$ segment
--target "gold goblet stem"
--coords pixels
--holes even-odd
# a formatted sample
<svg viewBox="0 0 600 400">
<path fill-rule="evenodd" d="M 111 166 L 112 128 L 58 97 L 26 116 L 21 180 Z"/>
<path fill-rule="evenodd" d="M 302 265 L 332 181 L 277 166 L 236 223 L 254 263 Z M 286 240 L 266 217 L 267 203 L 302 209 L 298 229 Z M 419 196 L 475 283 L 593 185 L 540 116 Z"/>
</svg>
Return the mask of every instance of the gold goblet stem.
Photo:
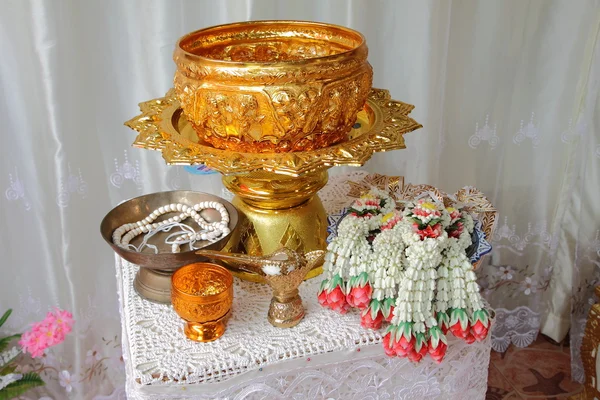
<svg viewBox="0 0 600 400">
<path fill-rule="evenodd" d="M 285 291 L 279 291 L 274 287 L 273 295 L 268 313 L 268 320 L 274 327 L 287 328 L 292 327 L 298 324 L 303 318 L 305 314 L 300 295 L 297 288 Z"/>
<path fill-rule="evenodd" d="M 224 334 L 226 326 L 226 321 L 230 314 L 230 311 L 226 315 L 214 321 L 204 322 L 201 323 L 197 322 L 186 321 L 184 328 L 184 333 L 189 339 L 200 342 L 208 342 L 216 340 Z"/>
</svg>

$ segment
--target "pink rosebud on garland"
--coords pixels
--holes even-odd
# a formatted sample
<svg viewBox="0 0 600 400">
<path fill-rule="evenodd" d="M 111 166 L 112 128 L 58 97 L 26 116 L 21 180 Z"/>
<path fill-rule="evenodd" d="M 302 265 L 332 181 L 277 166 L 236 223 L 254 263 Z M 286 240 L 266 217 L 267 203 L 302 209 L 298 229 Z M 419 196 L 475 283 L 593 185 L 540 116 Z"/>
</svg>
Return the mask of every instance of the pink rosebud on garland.
<svg viewBox="0 0 600 400">
<path fill-rule="evenodd" d="M 361 313 L 361 326 L 368 329 L 381 329 L 384 319 L 383 314 L 381 310 L 381 303 L 377 300 L 373 299 L 370 303 L 368 308 L 364 309 Z"/>
<path fill-rule="evenodd" d="M 331 280 L 325 280 L 322 282 L 318 297 L 320 304 L 325 307 L 328 307 L 337 312 L 344 314 L 349 310 L 350 306 L 346 300 L 346 296 L 344 292 L 344 286 L 343 281 L 339 275 L 335 275 Z"/>
<path fill-rule="evenodd" d="M 486 309 L 479 309 L 473 313 L 472 321 L 471 326 L 471 331 L 473 335 L 477 341 L 483 341 L 487 336 L 489 330 L 490 324 L 489 315 Z"/>
<path fill-rule="evenodd" d="M 445 335 L 439 327 L 434 327 L 430 329 L 429 334 L 428 349 L 429 355 L 433 358 L 436 363 L 440 363 L 443 359 L 446 353 L 447 347 L 447 343 Z"/>
<path fill-rule="evenodd" d="M 346 299 L 348 304 L 352 307 L 361 309 L 365 309 L 369 304 L 371 302 L 372 288 L 368 281 L 368 273 L 363 271 L 357 276 L 352 277 L 348 283 L 348 287 Z"/>
</svg>

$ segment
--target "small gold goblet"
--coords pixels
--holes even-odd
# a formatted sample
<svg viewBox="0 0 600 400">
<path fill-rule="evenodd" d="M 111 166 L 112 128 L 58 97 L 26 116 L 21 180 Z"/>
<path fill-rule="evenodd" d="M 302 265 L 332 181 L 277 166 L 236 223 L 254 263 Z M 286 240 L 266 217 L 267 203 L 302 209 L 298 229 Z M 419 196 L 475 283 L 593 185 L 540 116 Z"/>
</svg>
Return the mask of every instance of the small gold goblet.
<svg viewBox="0 0 600 400">
<path fill-rule="evenodd" d="M 273 326 L 283 328 L 293 327 L 301 321 L 305 314 L 298 288 L 310 270 L 323 262 L 325 251 L 318 250 L 302 254 L 284 247 L 268 255 L 261 257 L 207 250 L 198 250 L 197 254 L 224 262 L 246 271 L 256 273 L 264 277 L 265 281 L 273 288 L 273 294 L 268 313 L 268 320 Z"/>
<path fill-rule="evenodd" d="M 180 317 L 186 321 L 184 332 L 189 339 L 201 342 L 209 342 L 215 340 L 224 334 L 233 300 L 233 276 L 228 270 L 218 265 L 210 263 L 196 263 L 182 267 L 173 274 L 171 282 L 171 299 L 174 310 Z"/>
</svg>

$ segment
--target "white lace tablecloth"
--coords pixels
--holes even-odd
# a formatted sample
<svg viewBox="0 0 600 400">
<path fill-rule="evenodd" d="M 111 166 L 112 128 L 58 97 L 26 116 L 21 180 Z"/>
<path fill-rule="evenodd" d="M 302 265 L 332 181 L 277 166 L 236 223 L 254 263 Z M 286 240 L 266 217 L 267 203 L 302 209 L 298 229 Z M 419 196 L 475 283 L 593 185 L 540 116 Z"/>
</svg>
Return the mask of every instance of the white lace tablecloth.
<svg viewBox="0 0 600 400">
<path fill-rule="evenodd" d="M 428 358 L 416 365 L 405 359 L 387 357 L 383 352 L 380 333 L 361 328 L 357 312 L 342 315 L 323 308 L 317 303 L 318 278 L 301 284 L 300 290 L 306 310 L 306 318 L 297 326 L 290 329 L 274 328 L 265 320 L 271 295 L 268 286 L 235 280 L 233 313 L 224 336 L 212 343 L 196 343 L 186 339 L 182 330 L 183 322 L 169 305 L 155 304 L 141 299 L 131 286 L 138 267 L 116 257 L 116 265 L 123 334 L 123 352 L 126 366 L 128 399 L 391 399 L 485 399 L 491 343 L 489 337 L 486 341 L 469 345 L 452 337 L 449 341 L 448 354 L 440 366 Z"/>
<path fill-rule="evenodd" d="M 416 366 L 406 359 L 388 357 L 384 354 L 380 332 L 362 329 L 357 311 L 342 315 L 323 308 L 318 304 L 317 295 L 320 279 L 316 278 L 302 284 L 300 292 L 307 314 L 300 324 L 290 330 L 271 327 L 266 318 L 272 292 L 268 286 L 235 280 L 232 314 L 224 336 L 212 343 L 194 343 L 183 335 L 183 322 L 169 305 L 156 304 L 143 300 L 135 293 L 132 284 L 138 268 L 116 256 L 116 266 L 122 325 L 122 339 L 127 378 L 126 390 L 128 399 L 310 399 L 484 399 L 487 388 L 487 379 L 491 342 L 489 336 L 484 342 L 468 345 L 452 337 L 443 364 L 437 365 L 428 357 Z M 319 194 L 328 213 L 333 213 L 350 204 L 348 179 L 357 182 L 367 178 L 366 171 L 356 170 L 349 174 L 332 177 Z"/>
</svg>

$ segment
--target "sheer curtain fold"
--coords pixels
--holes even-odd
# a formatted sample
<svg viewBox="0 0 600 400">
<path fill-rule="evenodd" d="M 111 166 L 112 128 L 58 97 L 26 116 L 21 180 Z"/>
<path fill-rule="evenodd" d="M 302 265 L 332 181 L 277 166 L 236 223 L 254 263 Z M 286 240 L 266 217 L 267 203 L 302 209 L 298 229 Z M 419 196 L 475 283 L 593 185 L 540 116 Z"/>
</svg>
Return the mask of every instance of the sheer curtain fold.
<svg viewBox="0 0 600 400">
<path fill-rule="evenodd" d="M 0 309 L 14 308 L 7 330 L 20 331 L 55 305 L 72 310 L 77 321 L 75 333 L 43 361 L 57 370 L 66 370 L 77 384 L 69 394 L 51 373 L 45 391 L 56 398 L 87 398 L 109 394 L 123 383 L 119 319 L 111 252 L 98 235 L 98 222 L 111 207 L 128 198 L 160 190 L 191 189 L 223 194 L 219 175 L 177 166 L 166 166 L 159 153 L 130 147 L 135 134 L 122 123 L 138 113 L 138 102 L 162 96 L 171 86 L 175 67 L 171 57 L 176 40 L 185 33 L 208 26 L 249 19 L 299 19 L 324 21 L 353 27 L 366 35 L 375 86 L 389 89 L 393 98 L 416 105 L 412 115 L 425 127 L 406 136 L 407 149 L 374 156 L 365 168 L 373 172 L 405 176 L 406 182 L 431 184 L 451 193 L 469 184 L 485 192 L 501 212 L 492 254 L 478 273 L 483 293 L 499 313 L 493 339 L 495 349 L 529 345 L 541 329 L 558 341 L 571 331 L 574 377 L 582 378 L 577 349 L 595 284 L 600 283 L 600 235 L 598 197 L 600 162 L 598 86 L 598 28 L 600 24 L 600 2 L 596 0 L 573 2 L 546 0 L 492 2 L 480 0 L 429 1 L 309 0 L 303 2 L 266 0 L 188 1 L 5 1 L 0 16 L 0 108 L 2 156 L 0 162 L 0 245 L 2 272 L 9 277 L 0 283 Z M 349 170 L 339 167 L 332 175 Z"/>
</svg>

